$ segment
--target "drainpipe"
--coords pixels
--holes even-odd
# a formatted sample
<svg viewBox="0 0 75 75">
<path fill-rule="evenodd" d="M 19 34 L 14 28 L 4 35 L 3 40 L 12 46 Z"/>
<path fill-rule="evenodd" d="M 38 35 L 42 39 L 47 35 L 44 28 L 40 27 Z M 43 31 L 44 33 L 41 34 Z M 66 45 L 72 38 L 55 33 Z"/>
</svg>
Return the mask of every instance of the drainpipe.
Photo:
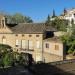
<svg viewBox="0 0 75 75">
<path fill-rule="evenodd" d="M 42 62 L 44 62 L 43 53 L 44 52 L 43 49 L 44 51 L 43 44 L 43 38 L 42 41 Z"/>
<path fill-rule="evenodd" d="M 29 39 L 28 41 L 28 52 L 29 50 Z"/>
</svg>

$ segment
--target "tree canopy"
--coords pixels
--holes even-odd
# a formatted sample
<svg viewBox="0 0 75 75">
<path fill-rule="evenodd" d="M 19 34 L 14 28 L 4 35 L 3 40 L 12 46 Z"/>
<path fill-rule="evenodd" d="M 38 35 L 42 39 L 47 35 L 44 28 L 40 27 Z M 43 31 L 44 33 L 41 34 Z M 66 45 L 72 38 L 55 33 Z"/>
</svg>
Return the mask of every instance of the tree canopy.
<svg viewBox="0 0 75 75">
<path fill-rule="evenodd" d="M 71 36 L 67 35 L 65 35 L 61 37 L 61 39 L 63 42 L 64 44 L 65 42 L 66 48 L 66 52 L 67 54 L 74 53 L 75 53 L 75 37 L 72 37 L 72 34 Z"/>
<path fill-rule="evenodd" d="M 32 55 L 27 53 L 22 53 L 14 52 L 11 46 L 3 44 L 0 44 L 0 67 L 3 67 L 14 66 L 20 65 L 25 66 L 31 66 L 33 61 Z"/>
<path fill-rule="evenodd" d="M 68 22 L 67 20 L 61 19 L 60 19 L 56 17 L 53 19 L 50 18 L 50 16 L 47 17 L 46 25 L 49 25 L 56 28 L 57 30 L 62 31 L 66 31 L 67 30 Z M 49 21 L 49 19 L 50 19 L 50 20 Z"/>
<path fill-rule="evenodd" d="M 11 24 L 18 23 L 30 23 L 34 21 L 28 16 L 25 16 L 19 13 L 15 13 L 14 15 L 6 15 L 7 19 L 7 23 L 13 23 Z"/>
<path fill-rule="evenodd" d="M 53 13 L 52 18 L 56 17 L 55 10 L 53 8 Z"/>
<path fill-rule="evenodd" d="M 19 23 L 32 23 L 33 21 L 31 18 L 31 17 L 24 15 L 20 13 L 9 14 L 9 13 L 4 12 L 0 12 L 0 14 L 5 16 L 6 17 L 6 21 L 7 25 L 11 27 L 12 26 L 14 26 Z"/>
</svg>

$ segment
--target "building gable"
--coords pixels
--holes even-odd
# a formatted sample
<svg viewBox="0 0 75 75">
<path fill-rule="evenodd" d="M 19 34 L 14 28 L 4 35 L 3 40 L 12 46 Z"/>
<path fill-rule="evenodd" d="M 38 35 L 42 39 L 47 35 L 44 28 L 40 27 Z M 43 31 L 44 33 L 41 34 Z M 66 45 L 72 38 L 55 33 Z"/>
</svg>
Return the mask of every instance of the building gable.
<svg viewBox="0 0 75 75">
<path fill-rule="evenodd" d="M 5 16 L 1 15 L 0 16 L 0 33 L 12 33 L 11 29 L 6 25 L 6 20 Z"/>
</svg>

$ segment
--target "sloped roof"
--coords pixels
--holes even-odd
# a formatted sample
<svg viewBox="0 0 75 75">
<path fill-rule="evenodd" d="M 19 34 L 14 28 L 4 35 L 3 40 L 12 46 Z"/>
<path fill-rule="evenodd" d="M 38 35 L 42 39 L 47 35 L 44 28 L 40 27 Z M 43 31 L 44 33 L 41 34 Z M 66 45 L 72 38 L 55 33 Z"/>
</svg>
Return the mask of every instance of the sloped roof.
<svg viewBox="0 0 75 75">
<path fill-rule="evenodd" d="M 46 26 L 45 23 L 21 23 L 17 25 L 16 26 L 11 28 L 14 34 L 15 33 L 20 33 L 18 34 L 23 33 L 21 34 L 26 33 L 43 33 L 45 31 L 55 31 L 55 28 L 49 27 L 51 26 Z"/>
<path fill-rule="evenodd" d="M 43 41 L 48 42 L 60 42 L 61 44 L 62 40 L 59 38 L 61 37 L 53 36 L 55 37 L 47 38 Z"/>
</svg>

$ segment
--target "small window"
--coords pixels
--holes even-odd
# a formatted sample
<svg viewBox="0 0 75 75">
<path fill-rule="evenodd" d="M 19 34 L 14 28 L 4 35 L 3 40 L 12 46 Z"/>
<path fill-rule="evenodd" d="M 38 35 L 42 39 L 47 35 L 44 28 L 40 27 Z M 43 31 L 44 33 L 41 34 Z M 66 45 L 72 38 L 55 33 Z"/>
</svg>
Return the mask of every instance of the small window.
<svg viewBox="0 0 75 75">
<path fill-rule="evenodd" d="M 36 37 L 39 37 L 39 35 L 36 35 Z"/>
<path fill-rule="evenodd" d="M 46 48 L 49 48 L 49 43 L 46 43 Z"/>
<path fill-rule="evenodd" d="M 32 37 L 32 35 L 29 35 L 29 37 Z"/>
<path fill-rule="evenodd" d="M 17 36 L 18 36 L 18 34 L 14 35 Z"/>
<path fill-rule="evenodd" d="M 55 50 L 59 50 L 59 45 L 55 45 Z"/>
<path fill-rule="evenodd" d="M 22 37 L 24 37 L 24 34 L 22 34 Z"/>
</svg>

